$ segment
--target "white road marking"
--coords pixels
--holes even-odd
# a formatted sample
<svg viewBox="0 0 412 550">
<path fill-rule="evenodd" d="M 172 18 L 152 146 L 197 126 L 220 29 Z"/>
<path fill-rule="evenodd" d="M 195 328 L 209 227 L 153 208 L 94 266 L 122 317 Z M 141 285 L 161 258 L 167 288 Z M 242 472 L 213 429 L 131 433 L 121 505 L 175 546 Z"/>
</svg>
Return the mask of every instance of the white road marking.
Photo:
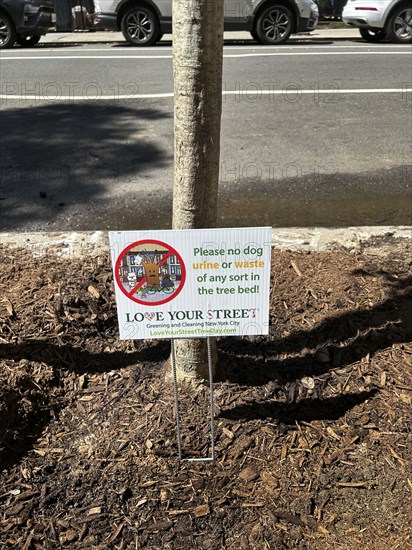
<svg viewBox="0 0 412 550">
<path fill-rule="evenodd" d="M 400 94 L 412 93 L 412 89 L 399 88 L 353 89 L 327 89 L 323 90 L 313 89 L 303 89 L 287 88 L 279 90 L 251 90 L 244 92 L 237 90 L 226 90 L 222 91 L 222 96 L 234 96 L 248 93 L 251 95 L 255 94 L 259 96 L 277 96 L 282 95 L 289 96 L 293 94 L 297 96 L 304 95 L 345 95 L 368 94 Z M 4 94 L 0 93 L 0 100 L 31 101 L 108 101 L 126 100 L 173 98 L 175 94 L 171 93 L 125 94 L 102 95 L 97 97 L 77 96 L 43 96 L 45 95 Z"/>
<path fill-rule="evenodd" d="M 261 57 L 272 57 L 327 56 L 358 55 L 411 55 L 411 51 L 375 51 L 359 52 L 274 52 L 268 53 L 262 52 L 239 54 L 224 54 L 222 58 L 238 58 Z M 48 56 L 50 55 L 23 56 L 19 57 L 15 56 L 0 55 L 0 62 L 11 60 L 69 60 L 78 59 L 83 60 L 94 59 L 148 59 L 152 60 L 157 59 L 172 59 L 172 55 L 157 55 L 153 56 L 149 55 L 63 55 L 65 56 L 58 55 Z"/>
<path fill-rule="evenodd" d="M 229 58 L 256 57 L 260 56 L 264 57 L 273 56 L 289 57 L 287 56 L 325 56 L 332 55 L 330 56 L 339 55 L 337 56 L 346 55 L 411 55 L 411 51 L 392 51 L 390 52 L 385 50 L 383 51 L 369 51 L 361 52 L 357 51 L 349 52 L 340 52 L 336 51 L 330 52 L 284 52 L 262 53 L 238 54 L 226 54 L 222 57 Z"/>
<path fill-rule="evenodd" d="M 339 49 L 339 50 L 367 48 L 366 52 L 383 47 L 380 45 L 373 46 L 369 45 L 358 46 L 360 45 L 347 46 L 331 45 L 327 46 L 300 44 L 291 46 L 263 46 L 265 45 L 255 46 L 244 45 L 236 46 L 225 46 L 223 51 L 232 50 L 243 50 L 252 49 L 253 52 L 259 53 L 260 50 L 268 49 L 274 52 L 286 52 L 286 50 L 321 49 L 319 50 Z M 43 48 L 32 51 L 32 55 L 54 52 L 73 52 L 74 48 L 83 52 L 122 52 L 127 51 L 131 53 L 137 51 L 133 48 L 129 47 L 117 47 L 85 48 L 81 46 L 69 47 L 52 47 Z M 171 46 L 157 47 L 139 48 L 139 52 L 167 52 L 171 51 Z M 385 46 L 385 51 L 389 49 L 410 49 L 409 45 L 402 45 L 393 44 Z M 18 55 L 22 53 L 22 49 L 8 50 L 7 55 L 15 54 Z M 0 59 L 2 55 L 0 51 Z"/>
</svg>

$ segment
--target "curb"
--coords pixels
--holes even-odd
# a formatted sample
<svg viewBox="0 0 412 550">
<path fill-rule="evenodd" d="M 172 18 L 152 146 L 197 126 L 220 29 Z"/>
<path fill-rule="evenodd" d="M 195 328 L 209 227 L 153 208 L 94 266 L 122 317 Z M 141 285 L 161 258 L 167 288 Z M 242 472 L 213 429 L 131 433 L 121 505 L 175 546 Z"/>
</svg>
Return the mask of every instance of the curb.
<svg viewBox="0 0 412 550">
<path fill-rule="evenodd" d="M 385 239 L 385 247 L 391 246 L 391 242 L 395 239 L 410 239 L 412 245 L 412 226 L 364 226 L 360 227 L 336 228 L 272 228 L 272 244 L 275 249 L 300 251 L 326 251 L 338 247 L 358 249 L 366 242 L 375 239 Z M 0 233 L 0 246 L 15 249 L 20 248 L 32 250 L 33 256 L 40 256 L 51 253 L 67 258 L 94 256 L 109 253 L 108 235 L 106 231 L 91 232 L 15 233 Z M 384 246 L 382 243 L 377 243 L 376 247 Z"/>
<path fill-rule="evenodd" d="M 133 46 L 128 45 L 122 33 L 114 31 L 97 31 L 93 32 L 85 31 L 74 31 L 63 33 L 50 33 L 42 37 L 40 45 L 67 44 L 80 43 L 84 44 L 93 43 L 124 43 L 125 47 L 129 47 L 133 50 Z M 297 40 L 310 44 L 311 40 L 317 41 L 334 40 L 346 40 L 361 39 L 357 29 L 348 28 L 338 29 L 325 29 L 319 28 L 311 32 L 295 34 L 290 37 L 293 46 Z M 241 42 L 245 41 L 250 42 L 254 42 L 249 32 L 242 31 L 238 32 L 229 31 L 224 33 L 224 40 L 227 41 Z M 165 34 L 163 40 L 154 46 L 169 45 L 164 42 L 172 42 L 173 34 Z M 256 42 L 256 47 L 262 46 Z"/>
</svg>

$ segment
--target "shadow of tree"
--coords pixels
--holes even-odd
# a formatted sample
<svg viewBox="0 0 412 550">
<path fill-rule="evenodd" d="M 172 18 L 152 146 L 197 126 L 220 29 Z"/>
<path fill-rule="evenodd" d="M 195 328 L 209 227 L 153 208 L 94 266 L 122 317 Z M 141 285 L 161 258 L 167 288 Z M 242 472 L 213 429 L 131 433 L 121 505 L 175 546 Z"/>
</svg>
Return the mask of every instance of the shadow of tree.
<svg viewBox="0 0 412 550">
<path fill-rule="evenodd" d="M 220 188 L 219 216 L 227 228 L 239 225 L 239 211 L 242 212 L 242 225 L 270 225 L 276 227 L 319 227 L 381 225 L 411 225 L 410 191 L 407 183 L 408 165 L 402 164 L 384 170 L 380 169 L 352 173 L 342 170 L 332 161 L 325 170 L 305 173 L 304 166 L 296 165 L 296 173 L 284 176 L 281 170 L 271 173 L 270 177 L 262 171 L 253 181 L 240 171 L 236 173 L 229 170 L 230 163 L 223 161 Z M 382 182 L 382 187 L 378 187 L 377 182 Z M 223 157 L 228 154 L 224 150 Z"/>
<path fill-rule="evenodd" d="M 118 351 L 111 352 L 93 353 L 83 349 L 69 345 L 59 345 L 41 340 L 31 339 L 19 344 L 0 344 L 0 359 L 6 359 L 17 361 L 22 359 L 46 364 L 58 370 L 67 369 L 78 374 L 92 373 L 100 373 L 119 369 L 145 362 L 159 362 L 167 360 L 170 352 L 170 343 L 166 340 L 154 340 L 137 344 L 136 351 L 126 353 Z"/>
<path fill-rule="evenodd" d="M 2 109 L 1 119 L 0 164 L 0 195 L 2 210 L 0 221 L 0 230 L 18 229 L 29 222 L 36 228 L 43 227 L 62 217 L 70 215 L 67 208 L 85 203 L 91 211 L 96 202 L 106 200 L 115 202 L 115 198 L 125 192 L 125 186 L 132 184 L 154 166 L 159 167 L 170 161 L 169 154 L 162 150 L 157 143 L 147 138 L 147 128 L 152 122 L 172 116 L 165 111 L 141 108 L 134 102 L 109 102 L 90 101 L 55 103 L 44 105 L 32 104 L 23 107 Z"/>
<path fill-rule="evenodd" d="M 273 381 L 275 389 L 306 376 L 323 375 L 336 366 L 343 367 L 396 343 L 409 342 L 412 338 L 412 277 L 398 278 L 389 273 L 381 272 L 362 272 L 363 276 L 383 275 L 391 289 L 388 298 L 374 307 L 349 311 L 326 318 L 311 330 L 298 330 L 286 338 L 269 337 L 265 339 L 225 338 L 220 340 L 220 366 L 217 381 L 229 381 L 240 385 L 257 386 Z M 78 374 L 108 371 L 142 363 L 155 366 L 167 360 L 170 350 L 169 342 L 165 340 L 136 342 L 136 351 L 92 353 L 80 348 L 69 345 L 60 345 L 41 340 L 32 339 L 18 344 L 0 344 L 0 359 L 37 361 L 52 366 L 58 386 L 62 369 L 68 369 Z M 352 408 L 375 395 L 376 389 L 356 393 L 348 393 L 331 398 L 321 399 L 315 394 L 310 398 L 295 402 L 294 394 L 288 396 L 288 402 L 280 403 L 271 399 L 265 402 L 255 401 L 222 410 L 219 417 L 230 419 L 274 418 L 287 425 L 294 425 L 295 421 L 336 420 Z M 10 445 L 7 438 L 3 438 L 2 445 L 8 447 L 2 454 L 1 463 L 5 464 L 18 459 L 25 454 L 50 420 L 50 410 L 43 403 L 30 426 L 22 429 L 19 435 L 24 436 L 27 430 L 31 437 L 20 437 L 17 448 Z M 329 350 L 330 360 L 326 362 L 317 360 L 316 350 L 321 346 Z M 285 359 L 277 359 L 276 355 L 282 352 L 291 355 Z M 13 407 L 17 406 L 17 394 L 10 398 Z M 311 348 L 311 353 L 301 354 L 303 348 Z M 59 406 L 58 402 L 54 408 L 58 412 Z M 140 376 L 136 368 L 136 377 Z"/>
<path fill-rule="evenodd" d="M 386 272 L 363 272 L 368 276 L 383 275 L 390 287 L 390 295 L 386 300 L 369 309 L 352 310 L 326 318 L 312 329 L 296 331 L 286 338 L 273 337 L 263 338 L 257 343 L 249 339 L 232 337 L 223 339 L 220 344 L 220 351 L 222 358 L 222 367 L 219 372 L 219 380 L 226 380 L 243 385 L 262 385 L 271 380 L 276 380 L 280 385 L 307 376 L 320 376 L 335 367 L 343 367 L 396 343 L 410 342 L 412 338 L 412 277 L 397 278 Z M 321 347 L 326 349 L 326 359 L 320 360 L 317 351 Z M 291 355 L 285 359 L 277 358 L 282 352 Z M 303 352 L 308 349 L 312 351 Z"/>
<path fill-rule="evenodd" d="M 346 347 L 346 351 L 352 351 L 351 360 L 358 360 L 362 355 L 362 349 L 359 357 L 355 349 L 363 340 L 367 341 L 367 348 L 369 353 L 373 353 L 391 343 L 407 341 L 411 335 L 412 331 L 411 301 L 412 297 L 412 277 L 397 279 L 385 272 L 376 272 L 370 273 L 363 271 L 362 276 L 376 276 L 383 275 L 391 286 L 391 296 L 380 304 L 369 309 L 362 309 L 348 312 L 326 319 L 313 329 L 309 331 L 297 331 L 287 338 L 273 340 L 269 349 L 274 350 L 278 353 L 282 351 L 298 351 L 301 347 L 302 340 L 315 345 L 334 343 L 351 338 L 355 338 L 350 345 Z M 376 333 L 371 332 L 359 338 L 357 336 L 360 332 L 376 330 Z M 360 274 L 358 269 L 353 275 Z M 379 333 L 379 338 L 374 337 Z"/>
<path fill-rule="evenodd" d="M 144 373 L 137 370 L 132 374 L 136 381 L 151 377 L 152 370 L 160 362 L 166 361 L 170 351 L 169 341 L 158 341 L 140 342 L 135 352 L 90 353 L 82 349 L 67 345 L 60 346 L 40 340 L 31 340 L 20 344 L 0 344 L 0 361 L 5 358 L 18 362 L 24 359 L 28 361 L 46 364 L 53 368 L 53 378 L 37 384 L 27 370 L 20 377 L 17 385 L 0 385 L 0 468 L 6 467 L 10 464 L 18 461 L 29 452 L 52 418 L 57 416 L 62 408 L 66 407 L 65 386 L 63 379 L 63 368 L 79 374 L 90 374 L 107 372 L 144 362 L 146 367 Z"/>
<path fill-rule="evenodd" d="M 218 417 L 235 420 L 268 419 L 278 420 L 287 425 L 295 425 L 295 422 L 300 422 L 304 421 L 309 422 L 316 420 L 337 420 L 354 407 L 373 397 L 377 392 L 376 388 L 371 390 L 357 393 L 348 393 L 343 395 L 321 399 L 303 399 L 297 403 L 286 403 L 272 402 L 243 404 L 221 412 Z"/>
<path fill-rule="evenodd" d="M 279 403 L 272 398 L 265 402 L 255 401 L 225 409 L 219 414 L 220 418 L 243 420 L 272 418 L 286 425 L 292 425 L 296 422 L 318 420 L 337 420 L 355 406 L 374 396 L 378 390 L 374 389 L 357 393 L 348 393 L 323 399 L 318 397 L 316 392 L 311 398 L 301 399 L 296 403 L 296 382 L 306 376 L 318 376 L 326 373 L 335 367 L 343 367 L 395 344 L 412 341 L 412 277 L 399 278 L 385 271 L 355 271 L 351 274 L 367 277 L 383 276 L 390 288 L 389 297 L 381 303 L 369 309 L 361 309 L 326 318 L 311 330 L 299 330 L 294 332 L 287 338 L 269 338 L 261 342 L 258 346 L 246 339 L 225 339 L 220 346 L 224 366 L 219 373 L 219 379 L 243 385 L 262 385 L 272 381 L 274 394 L 282 386 L 287 387 L 287 402 Z M 321 347 L 327 352 L 320 361 L 315 351 Z M 276 359 L 276 354 L 286 353 L 290 356 L 285 359 Z M 305 348 L 313 350 L 308 353 L 301 353 Z M 262 358 L 255 358 L 257 349 Z M 237 358 L 233 358 L 233 350 L 236 350 Z"/>
<path fill-rule="evenodd" d="M 353 310 L 326 318 L 312 329 L 296 331 L 286 338 L 267 337 L 258 339 L 230 337 L 220 339 L 219 352 L 221 357 L 217 382 L 226 380 L 240 384 L 262 385 L 275 378 L 280 384 L 309 375 L 320 375 L 335 367 L 342 367 L 396 343 L 409 342 L 412 338 L 412 277 L 398 279 L 389 273 L 367 272 L 368 276 L 384 275 L 391 286 L 390 297 L 370 309 Z M 31 339 L 18 344 L 0 343 L 0 357 L 18 361 L 22 359 L 43 362 L 55 368 L 67 368 L 78 373 L 99 372 L 121 368 L 144 361 L 155 362 L 166 360 L 170 351 L 169 340 L 136 341 L 136 352 L 114 352 L 92 353 L 78 347 L 54 344 L 43 340 Z M 319 361 L 316 357 L 316 350 L 321 346 L 330 350 L 330 361 Z M 281 353 L 296 354 L 309 347 L 312 352 L 281 359 L 275 357 Z"/>
</svg>

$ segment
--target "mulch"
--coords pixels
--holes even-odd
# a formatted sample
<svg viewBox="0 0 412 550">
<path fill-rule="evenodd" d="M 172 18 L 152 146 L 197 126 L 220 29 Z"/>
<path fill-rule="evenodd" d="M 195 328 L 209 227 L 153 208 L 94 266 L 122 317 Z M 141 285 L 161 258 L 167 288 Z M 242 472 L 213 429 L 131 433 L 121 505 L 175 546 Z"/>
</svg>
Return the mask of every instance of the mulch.
<svg viewBox="0 0 412 550">
<path fill-rule="evenodd" d="M 37 549 L 71 548 L 78 549 L 363 549 L 412 549 L 412 343 L 412 286 L 410 241 L 389 236 L 348 249 L 337 248 L 327 252 L 273 251 L 269 337 L 219 338 L 219 364 L 214 388 L 216 425 L 216 462 L 178 461 L 168 341 L 119 341 L 111 266 L 105 255 L 68 260 L 55 254 L 33 257 L 28 250 L 0 248 L 0 548 Z M 183 452 L 187 458 L 205 457 L 210 453 L 208 386 L 181 383 L 179 390 Z"/>
</svg>

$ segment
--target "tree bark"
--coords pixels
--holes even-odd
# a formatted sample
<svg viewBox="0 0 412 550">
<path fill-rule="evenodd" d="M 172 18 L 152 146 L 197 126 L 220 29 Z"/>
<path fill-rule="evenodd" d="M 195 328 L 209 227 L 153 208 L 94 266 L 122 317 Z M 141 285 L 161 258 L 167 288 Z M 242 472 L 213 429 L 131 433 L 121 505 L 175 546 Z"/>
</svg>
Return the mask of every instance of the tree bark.
<svg viewBox="0 0 412 550">
<path fill-rule="evenodd" d="M 217 198 L 218 194 L 222 97 L 223 23 L 223 0 L 173 0 L 173 63 L 174 85 L 174 178 L 173 205 L 173 229 L 190 229 L 215 227 L 217 220 Z M 197 339 L 175 341 L 175 353 L 177 370 L 180 376 L 199 378 L 207 378 L 208 368 L 206 341 Z M 216 365 L 216 342 L 212 338 L 211 345 L 213 369 Z"/>
</svg>

